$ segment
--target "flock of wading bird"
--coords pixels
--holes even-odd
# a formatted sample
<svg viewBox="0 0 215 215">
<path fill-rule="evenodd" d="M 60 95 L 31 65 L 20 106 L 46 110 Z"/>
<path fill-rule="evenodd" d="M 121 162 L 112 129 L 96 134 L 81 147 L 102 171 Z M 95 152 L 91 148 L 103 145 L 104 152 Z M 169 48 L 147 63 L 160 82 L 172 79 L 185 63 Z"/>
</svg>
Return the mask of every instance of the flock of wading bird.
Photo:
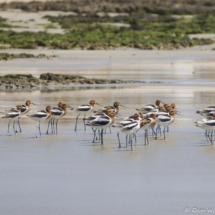
<svg viewBox="0 0 215 215">
<path fill-rule="evenodd" d="M 214 129 L 215 131 L 215 106 L 210 106 L 202 110 L 197 110 L 196 113 L 202 115 L 204 117 L 201 121 L 195 122 L 197 127 L 198 127 L 205 130 L 205 134 L 207 142 L 211 141 L 211 145 L 213 145 L 213 139 L 212 141 L 213 134 L 212 136 Z"/>
<path fill-rule="evenodd" d="M 125 107 L 118 102 L 114 102 L 113 106 L 108 106 L 104 107 L 97 111 L 94 110 L 94 106 L 97 105 L 102 106 L 94 101 L 96 100 L 91 100 L 89 104 L 85 104 L 81 105 L 77 108 L 73 108 L 62 101 L 58 103 L 58 107 L 53 107 L 50 105 L 47 106 L 45 110 L 41 110 L 26 116 L 38 122 L 36 129 L 36 137 L 41 136 L 40 122 L 48 120 L 48 126 L 46 134 L 50 133 L 49 132 L 49 128 L 51 128 L 51 132 L 57 134 L 57 127 L 59 119 L 66 115 L 68 107 L 79 114 L 76 118 L 75 130 L 77 130 L 77 124 L 78 118 L 80 114 L 84 115 L 83 122 L 84 120 L 84 128 L 86 131 L 86 126 L 91 126 L 94 133 L 93 144 L 96 140 L 100 139 L 103 146 L 103 135 L 107 128 L 109 128 L 111 133 L 110 127 L 120 128 L 120 130 L 117 134 L 119 143 L 119 147 L 121 147 L 120 139 L 118 134 L 122 133 L 126 134 L 126 148 L 129 142 L 131 145 L 131 150 L 134 150 L 134 138 L 136 140 L 136 133 L 141 129 L 145 130 L 144 139 L 144 145 L 149 144 L 148 133 L 148 129 L 152 129 L 152 135 L 154 135 L 157 140 L 158 134 L 162 135 L 161 128 L 163 126 L 163 135 L 165 140 L 165 131 L 169 132 L 169 126 L 174 122 L 175 118 L 175 114 L 179 114 L 178 113 L 175 103 L 170 104 L 164 103 L 159 99 L 153 104 L 148 104 L 143 107 L 139 109 L 135 109 L 139 112 L 131 116 L 127 117 L 121 121 L 113 125 L 115 117 L 120 117 L 119 112 L 119 106 Z M 5 112 L 3 118 L 9 120 L 8 127 L 8 132 L 9 134 L 10 122 L 11 120 L 13 123 L 13 128 L 15 135 L 17 132 L 16 127 L 18 124 L 20 132 L 22 132 L 19 120 L 20 120 L 20 116 L 27 114 L 30 110 L 30 105 L 32 104 L 36 105 L 29 100 L 28 99 L 24 105 L 19 105 Z M 85 119 L 86 113 L 93 113 L 93 115 Z M 155 125 L 157 125 L 156 132 L 154 129 Z M 162 106 L 159 104 L 163 104 Z"/>
</svg>

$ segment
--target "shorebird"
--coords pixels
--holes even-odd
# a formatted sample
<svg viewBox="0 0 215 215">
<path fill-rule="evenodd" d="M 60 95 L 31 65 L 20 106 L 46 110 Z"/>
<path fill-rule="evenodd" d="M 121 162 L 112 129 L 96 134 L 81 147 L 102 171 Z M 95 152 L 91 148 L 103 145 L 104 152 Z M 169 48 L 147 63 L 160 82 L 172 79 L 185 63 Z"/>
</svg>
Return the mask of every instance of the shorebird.
<svg viewBox="0 0 215 215">
<path fill-rule="evenodd" d="M 117 102 L 114 102 L 113 106 L 109 106 L 104 107 L 100 110 L 98 111 L 101 111 L 105 112 L 108 107 L 109 107 L 113 110 L 111 111 L 114 111 L 117 115 L 119 111 L 119 106 L 126 107 L 122 105 L 121 106 L 120 102 L 116 101 Z"/>
<path fill-rule="evenodd" d="M 67 109 L 66 111 L 67 105 L 66 103 L 59 103 L 60 108 L 59 106 L 58 108 L 56 107 L 52 108 L 51 111 L 51 117 L 53 117 L 53 126 L 54 124 L 55 118 L 56 120 L 56 127 L 55 132 L 57 135 L 57 129 L 58 119 L 66 115 Z"/>
<path fill-rule="evenodd" d="M 144 137 L 144 145 L 146 145 L 148 143 L 149 146 L 148 135 L 148 129 L 151 129 L 149 128 L 153 129 L 156 124 L 156 115 L 152 113 L 149 115 L 147 115 L 145 119 L 147 120 L 147 123 L 144 124 L 141 129 L 144 129 L 145 132 Z M 154 133 L 154 130 L 153 131 Z"/>
<path fill-rule="evenodd" d="M 85 119 L 88 121 L 91 121 L 103 116 L 106 116 L 108 112 L 109 111 L 113 109 L 111 107 L 107 107 L 105 112 L 101 111 L 103 112 L 97 112 L 93 115 Z M 95 141 L 95 136 L 97 140 L 96 131 L 97 129 L 94 130 L 92 126 L 93 133 L 94 131 L 94 135 L 93 144 Z M 99 140 L 100 138 L 100 131 L 99 133 Z"/>
<path fill-rule="evenodd" d="M 201 127 L 200 128 L 205 130 L 206 131 L 205 135 L 206 135 L 207 142 L 208 141 L 207 137 L 207 135 L 211 143 L 212 146 L 213 144 L 212 135 L 212 131 L 215 130 L 215 118 L 209 118 L 207 119 L 203 119 L 202 121 L 198 121 L 196 124 L 197 127 Z M 209 131 L 210 132 L 211 130 L 211 138 L 209 134 L 207 134 L 207 131 Z"/>
<path fill-rule="evenodd" d="M 36 127 L 36 138 L 37 136 L 37 130 L 38 130 L 41 137 L 40 122 L 45 120 L 50 117 L 51 113 L 51 105 L 48 105 L 46 108 L 46 110 L 42 110 L 38 111 L 31 115 L 26 115 L 30 118 L 36 121 L 38 121 L 38 125 Z"/>
<path fill-rule="evenodd" d="M 96 104 L 100 106 L 99 104 L 94 101 L 96 100 L 91 100 L 89 104 L 83 104 L 78 107 L 79 108 L 77 108 L 73 110 L 77 112 L 80 114 L 76 117 L 76 121 L 75 130 L 74 128 L 75 132 L 77 129 L 77 125 L 78 117 L 82 114 L 84 114 L 84 119 L 83 117 L 84 125 L 84 129 L 86 130 L 85 122 L 85 118 L 86 114 L 93 111 L 94 109 L 94 105 Z M 73 108 L 71 109 L 72 111 L 73 109 Z"/>
<path fill-rule="evenodd" d="M 174 114 L 175 116 L 175 114 L 174 110 L 170 110 L 172 111 L 169 111 L 169 115 L 159 115 L 157 118 L 157 123 L 158 127 L 156 129 L 156 135 L 155 139 L 157 139 L 157 132 L 159 128 L 160 130 L 160 126 L 164 126 L 164 131 L 163 129 L 164 137 L 165 140 L 165 127 L 168 126 L 174 122 L 175 118 Z"/>
<path fill-rule="evenodd" d="M 27 114 L 30 110 L 30 106 L 31 104 L 36 105 L 36 104 L 31 102 L 31 100 L 27 100 L 25 104 L 26 105 L 22 105 L 21 113 L 17 120 L 17 124 L 19 125 L 20 132 L 22 132 L 19 120 L 20 118 L 20 116 Z"/>
<path fill-rule="evenodd" d="M 14 108 L 8 111 L 7 112 L 2 118 L 8 119 L 9 120 L 8 127 L 8 132 L 9 134 L 10 121 L 13 121 L 13 126 L 14 132 L 16 135 L 15 122 L 20 116 L 22 108 L 22 105 L 17 105 L 16 108 Z"/>
<path fill-rule="evenodd" d="M 156 99 L 155 105 L 151 104 L 146 105 L 142 108 L 138 109 L 135 110 L 141 111 L 144 115 L 145 114 L 151 111 L 159 109 L 161 101 L 159 98 L 157 101 Z"/>
<path fill-rule="evenodd" d="M 97 129 L 101 129 L 101 145 L 103 145 L 103 130 L 111 126 L 114 122 L 115 111 L 114 113 L 112 110 L 108 110 L 105 116 L 102 116 L 95 119 L 86 124 L 86 125 Z"/>
<path fill-rule="evenodd" d="M 48 123 L 48 126 L 46 134 L 48 134 L 49 126 L 51 122 L 51 129 L 53 134 L 55 132 L 54 125 L 54 119 L 55 121 L 54 117 L 51 116 L 55 114 L 56 111 L 56 114 L 61 112 L 57 112 L 60 111 L 58 110 L 63 111 L 61 107 L 64 102 L 62 101 L 61 100 L 58 104 L 58 107 L 52 107 L 51 110 L 51 115 L 46 119 L 50 119 Z"/>
<path fill-rule="evenodd" d="M 133 121 L 128 124 L 121 129 L 117 134 L 119 143 L 119 148 L 121 148 L 121 145 L 119 137 L 119 133 L 123 133 L 127 135 L 130 135 L 131 139 L 131 151 L 134 151 L 133 142 L 133 138 L 135 133 L 136 134 L 140 128 L 146 124 L 147 124 L 147 119 L 143 119 L 142 121 Z"/>
<path fill-rule="evenodd" d="M 138 113 L 135 113 L 135 114 L 126 118 L 122 121 L 117 123 L 117 126 L 113 125 L 111 126 L 114 127 L 122 128 L 134 121 L 138 121 L 137 122 L 142 120 L 143 118 L 143 114 L 141 113 L 142 114 Z M 126 135 L 126 146 L 127 148 L 128 140 L 127 142 L 128 135 Z M 129 136 L 129 144 L 131 141 L 131 136 Z M 136 138 L 136 134 L 134 134 L 135 136 L 135 142 L 137 142 Z"/>
<path fill-rule="evenodd" d="M 115 114 L 116 115 L 117 115 L 119 111 L 119 106 L 126 107 L 122 105 L 121 106 L 120 102 L 116 101 L 117 102 L 114 102 L 113 106 L 108 106 L 104 107 L 101 109 L 97 111 L 94 112 L 96 112 L 100 111 L 98 112 L 102 111 L 105 112 L 107 108 L 111 108 L 113 112 L 114 110 Z M 111 127 L 109 127 L 109 130 L 111 134 Z M 105 132 L 106 134 L 106 130 L 105 128 Z"/>
<path fill-rule="evenodd" d="M 215 106 L 210 106 L 202 110 L 197 110 L 196 113 L 200 114 L 204 116 L 206 116 L 204 115 L 213 111 L 215 111 Z"/>
</svg>

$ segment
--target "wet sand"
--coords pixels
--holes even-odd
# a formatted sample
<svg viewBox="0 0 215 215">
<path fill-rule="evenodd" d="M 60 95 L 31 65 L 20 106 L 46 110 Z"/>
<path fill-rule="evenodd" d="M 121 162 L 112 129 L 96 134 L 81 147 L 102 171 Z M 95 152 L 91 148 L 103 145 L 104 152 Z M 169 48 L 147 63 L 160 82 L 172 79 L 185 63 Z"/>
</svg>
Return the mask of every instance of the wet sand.
<svg viewBox="0 0 215 215">
<path fill-rule="evenodd" d="M 73 106 L 88 102 L 91 98 L 103 105 L 108 105 L 118 100 L 127 108 L 121 108 L 120 113 L 125 116 L 135 113 L 135 108 L 140 108 L 144 104 L 153 102 L 158 98 L 167 103 L 175 102 L 178 108 L 182 113 L 170 127 L 170 133 L 166 134 L 166 141 L 159 137 L 157 141 L 150 135 L 150 146 L 143 146 L 143 131 L 138 132 L 134 152 L 130 152 L 130 147 L 125 148 L 125 136 L 121 133 L 122 148 L 118 149 L 117 129 L 112 128 L 112 134 L 104 134 L 104 146 L 100 146 L 100 142 L 91 143 L 93 136 L 90 127 L 84 133 L 82 118 L 80 118 L 77 132 L 74 131 L 74 126 L 76 114 L 69 109 L 65 118 L 59 121 L 59 135 L 45 135 L 47 122 L 41 123 L 42 138 L 35 138 L 36 122 L 32 121 L 25 116 L 20 119 L 24 133 L 10 136 L 6 135 L 7 123 L 5 119 L 0 120 L 1 138 L 0 146 L 1 150 L 0 181 L 1 198 L 0 205 L 1 214 L 57 214 L 117 214 L 177 214 L 184 214 L 184 208 L 203 208 L 214 207 L 213 192 L 214 175 L 213 170 L 215 148 L 205 141 L 205 137 L 202 130 L 194 126 L 194 121 L 202 118 L 195 114 L 196 110 L 215 103 L 214 96 L 215 92 L 213 76 L 214 64 L 212 52 L 159 52 L 163 54 L 158 56 L 156 52 L 135 52 L 136 57 L 140 54 L 139 59 L 134 61 L 133 52 L 124 52 L 123 56 L 119 53 L 112 51 L 112 61 L 106 65 L 109 52 L 80 52 L 71 52 L 69 59 L 82 66 L 80 68 L 70 65 L 66 70 L 54 68 L 52 63 L 57 61 L 35 61 L 32 65 L 27 61 L 17 60 L 0 63 L 4 73 L 10 70 L 17 73 L 30 71 L 38 75 L 45 70 L 54 72 L 83 73 L 90 75 L 113 78 L 118 77 L 125 79 L 129 78 L 153 80 L 162 80 L 166 83 L 158 84 L 130 86 L 113 86 L 76 87 L 71 90 L 53 90 L 55 89 L 27 92 L 0 92 L 1 98 L 0 106 L 1 111 L 30 98 L 41 107 L 32 106 L 32 112 L 43 107 L 48 104 L 55 105 L 58 101 L 62 100 Z M 129 62 L 139 62 L 140 71 L 132 66 L 128 69 Z M 58 61 L 60 67 L 66 61 L 66 57 L 62 55 Z M 82 62 L 95 62 L 92 68 L 89 63 L 84 67 Z M 178 65 L 177 69 L 171 67 L 171 63 Z M 123 71 L 128 71 L 125 76 Z M 73 58 L 74 54 L 78 59 Z M 198 75 L 194 74 L 198 71 Z"/>
</svg>

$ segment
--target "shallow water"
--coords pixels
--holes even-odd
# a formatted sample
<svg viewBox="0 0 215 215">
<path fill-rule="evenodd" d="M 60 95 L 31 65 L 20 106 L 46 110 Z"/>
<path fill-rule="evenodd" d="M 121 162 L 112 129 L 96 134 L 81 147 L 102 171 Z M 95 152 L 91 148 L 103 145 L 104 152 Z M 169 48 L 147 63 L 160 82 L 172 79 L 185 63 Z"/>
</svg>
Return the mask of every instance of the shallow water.
<svg viewBox="0 0 215 215">
<path fill-rule="evenodd" d="M 2 119 L 0 123 L 1 133 L 1 166 L 0 185 L 1 195 L 0 208 L 2 214 L 112 214 L 184 214 L 184 207 L 214 207 L 213 190 L 214 175 L 212 170 L 215 159 L 215 148 L 206 142 L 203 132 L 192 124 L 200 117 L 194 111 L 203 107 L 202 103 L 210 104 L 215 102 L 213 97 L 215 90 L 209 87 L 203 92 L 205 87 L 194 88 L 168 87 L 140 87 L 132 87 L 89 89 L 66 91 L 40 91 L 17 93 L 19 92 L 1 92 L 1 106 L 3 110 L 14 103 L 18 103 L 28 98 L 42 107 L 49 103 L 56 106 L 56 101 L 62 100 L 70 104 L 86 103 L 91 97 L 103 105 L 111 104 L 117 99 L 127 108 L 121 108 L 119 112 L 123 115 L 131 114 L 143 104 L 154 101 L 158 98 L 165 102 L 175 102 L 182 115 L 177 116 L 175 123 L 171 127 L 166 140 L 161 139 L 155 140 L 150 135 L 150 146 L 143 146 L 143 130 L 138 133 L 134 152 L 130 152 L 130 147 L 126 148 L 124 143 L 120 150 L 117 143 L 117 129 L 112 128 L 112 133 L 104 136 L 104 147 L 98 142 L 92 144 L 92 133 L 90 127 L 84 133 L 82 119 L 80 118 L 77 132 L 74 131 L 75 113 L 69 110 L 65 118 L 59 121 L 59 135 L 45 135 L 47 122 L 42 123 L 42 138 L 35 138 L 36 123 L 26 117 L 22 117 L 21 122 L 23 133 L 10 136 L 6 135 L 6 121 Z M 125 136 L 121 135 L 121 141 L 125 143 Z M 32 112 L 39 107 L 32 106 Z"/>
<path fill-rule="evenodd" d="M 0 148 L 1 152 L 0 177 L 0 214 L 28 215 L 67 214 L 105 214 L 109 215 L 130 214 L 163 214 L 184 214 L 184 208 L 207 208 L 215 207 L 213 198 L 214 194 L 213 184 L 215 179 L 213 169 L 215 158 L 215 148 L 206 141 L 203 131 L 195 126 L 194 122 L 201 118 L 195 111 L 215 103 L 214 93 L 215 95 L 214 83 L 207 76 L 195 78 L 190 68 L 191 64 L 198 65 L 199 74 L 205 73 L 206 69 L 212 62 L 199 64 L 193 60 L 187 68 L 185 61 L 185 69 L 181 79 L 172 79 L 169 74 L 180 76 L 180 70 L 176 71 L 168 66 L 166 76 L 163 62 L 151 64 L 156 70 L 156 74 L 160 72 L 160 76 L 150 75 L 150 70 L 146 69 L 142 72 L 127 73 L 120 78 L 129 78 L 142 79 L 146 76 L 148 81 L 163 78 L 165 83 L 159 84 L 113 86 L 75 87 L 71 89 L 47 89 L 29 92 L 0 92 L 1 97 L 0 108 L 2 112 L 15 104 L 22 103 L 29 98 L 40 107 L 32 106 L 31 112 L 44 108 L 47 104 L 56 105 L 58 101 L 63 101 L 74 107 L 79 104 L 86 103 L 91 99 L 103 105 L 113 104 L 114 101 L 119 101 L 127 108 L 120 108 L 120 113 L 124 116 L 130 115 L 136 112 L 135 108 L 141 108 L 143 104 L 152 103 L 159 98 L 164 102 L 170 103 L 175 102 L 182 115 L 176 115 L 176 120 L 170 127 L 170 132 L 166 134 L 166 141 L 162 137 L 156 140 L 150 135 L 150 146 L 144 146 L 143 137 L 144 133 L 141 129 L 137 135 L 137 142 L 134 153 L 130 151 L 130 146 L 125 147 L 125 136 L 121 134 L 122 149 L 118 149 L 117 129 L 112 128 L 112 134 L 104 134 L 104 147 L 98 140 L 95 144 L 91 143 L 93 136 L 90 127 L 84 133 L 82 117 L 78 120 L 78 132 L 74 131 L 75 120 L 76 114 L 70 110 L 64 118 L 59 120 L 58 135 L 46 135 L 47 121 L 41 124 L 42 138 L 35 138 L 36 128 L 36 123 L 24 116 L 20 120 L 23 131 L 21 134 L 13 135 L 11 127 L 11 135 L 7 136 L 7 122 L 4 118 L 0 120 Z M 102 76 L 114 78 L 119 77 L 121 73 L 114 69 L 101 75 L 97 69 L 93 70 L 98 77 Z M 91 69 L 82 71 L 90 75 Z M 213 73 L 213 67 L 206 74 Z M 38 74 L 42 70 L 37 70 Z"/>
</svg>

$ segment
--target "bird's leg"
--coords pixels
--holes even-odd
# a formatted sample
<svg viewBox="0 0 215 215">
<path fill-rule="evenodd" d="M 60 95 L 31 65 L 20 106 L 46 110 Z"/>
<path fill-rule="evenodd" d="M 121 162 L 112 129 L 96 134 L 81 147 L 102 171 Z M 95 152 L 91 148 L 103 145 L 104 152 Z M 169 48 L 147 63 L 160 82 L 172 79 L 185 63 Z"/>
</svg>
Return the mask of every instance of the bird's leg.
<svg viewBox="0 0 215 215">
<path fill-rule="evenodd" d="M 146 145 L 146 130 L 144 130 L 144 145 Z"/>
<path fill-rule="evenodd" d="M 126 149 L 128 144 L 127 139 L 128 135 L 126 135 Z"/>
<path fill-rule="evenodd" d="M 213 135 L 212 137 L 212 131 L 211 133 L 211 145 L 213 145 L 213 141 L 212 139 Z"/>
<path fill-rule="evenodd" d="M 133 135 L 129 135 L 131 136 L 131 151 L 134 151 L 133 142 Z"/>
<path fill-rule="evenodd" d="M 99 139 L 100 141 L 101 139 L 101 134 L 100 129 L 98 129 Z"/>
<path fill-rule="evenodd" d="M 48 134 L 49 127 L 50 123 L 52 120 L 52 118 L 51 118 L 48 123 L 48 126 L 46 134 Z"/>
<path fill-rule="evenodd" d="M 55 133 L 55 121 L 54 117 L 52 121 L 53 133 Z"/>
<path fill-rule="evenodd" d="M 161 136 L 161 127 L 159 125 L 160 134 L 160 138 Z"/>
<path fill-rule="evenodd" d="M 86 130 L 85 119 L 86 114 L 84 114 L 83 123 L 84 121 L 84 130 Z"/>
<path fill-rule="evenodd" d="M 109 131 L 111 135 L 111 127 L 109 127 Z"/>
<path fill-rule="evenodd" d="M 94 133 L 94 137 L 92 143 L 96 143 L 95 142 L 96 131 L 97 129 L 94 130 L 92 126 L 92 129 Z"/>
<path fill-rule="evenodd" d="M 169 124 L 167 127 L 167 132 L 169 132 Z"/>
<path fill-rule="evenodd" d="M 153 134 L 155 134 L 156 136 L 156 134 L 154 130 L 154 128 L 152 128 Z"/>
<path fill-rule="evenodd" d="M 57 130 L 58 118 L 56 121 L 56 133 L 57 135 Z"/>
<path fill-rule="evenodd" d="M 148 139 L 146 139 L 149 146 L 148 134 L 148 129 L 146 129 L 146 137 Z"/>
<path fill-rule="evenodd" d="M 37 133 L 39 130 L 39 121 L 36 127 L 36 138 L 38 136 Z"/>
<path fill-rule="evenodd" d="M 156 131 L 156 135 L 155 139 L 157 139 L 158 128 L 159 128 L 157 125 Z"/>
<path fill-rule="evenodd" d="M 40 120 L 39 122 L 39 131 L 41 137 L 41 135 L 40 124 Z"/>
<path fill-rule="evenodd" d="M 164 141 L 165 139 L 165 127 L 167 126 L 164 126 L 163 135 L 164 133 Z"/>
<path fill-rule="evenodd" d="M 103 129 L 101 129 L 101 145 L 103 145 Z"/>
<path fill-rule="evenodd" d="M 119 133 L 117 134 L 119 143 L 119 148 L 121 148 L 120 138 L 119 137 Z"/>
<path fill-rule="evenodd" d="M 8 135 L 9 133 L 10 121 L 9 119 L 8 128 Z"/>
<path fill-rule="evenodd" d="M 15 119 L 13 125 L 14 132 L 16 135 L 15 124 Z"/>
<path fill-rule="evenodd" d="M 137 143 L 136 134 L 134 134 L 135 139 L 135 143 Z"/>
<path fill-rule="evenodd" d="M 22 132 L 19 120 L 21 118 L 19 117 L 18 116 L 17 123 L 19 125 L 19 129 L 21 133 Z"/>
<path fill-rule="evenodd" d="M 205 133 L 204 133 L 206 137 L 207 143 L 208 141 L 208 137 L 207 130 L 205 130 Z"/>
<path fill-rule="evenodd" d="M 76 123 L 74 131 L 75 130 L 76 132 L 77 128 L 77 123 L 78 117 L 81 115 L 79 114 L 76 118 Z"/>
</svg>

